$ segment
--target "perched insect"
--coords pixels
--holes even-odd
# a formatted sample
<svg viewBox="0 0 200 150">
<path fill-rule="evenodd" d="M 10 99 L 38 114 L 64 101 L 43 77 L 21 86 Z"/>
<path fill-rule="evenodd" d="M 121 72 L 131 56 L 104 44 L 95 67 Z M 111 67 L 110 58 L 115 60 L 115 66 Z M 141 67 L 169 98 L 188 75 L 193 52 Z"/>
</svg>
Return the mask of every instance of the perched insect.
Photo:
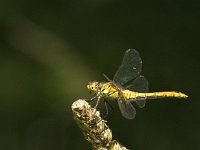
<svg viewBox="0 0 200 150">
<path fill-rule="evenodd" d="M 114 76 L 113 80 L 108 79 L 105 75 L 105 77 L 110 81 L 108 82 L 98 82 L 94 81 L 88 83 L 87 88 L 89 89 L 90 93 L 94 95 L 98 98 L 96 106 L 97 106 L 100 99 L 104 99 L 105 101 L 110 100 L 117 100 L 122 116 L 123 116 L 128 119 L 132 119 L 136 116 L 136 111 L 134 107 L 130 102 L 134 102 L 141 108 L 145 106 L 145 100 L 147 99 L 168 98 L 187 98 L 188 96 L 180 92 L 176 92 L 172 91 L 168 92 L 154 92 L 148 93 L 148 83 L 147 79 L 143 76 L 140 75 L 142 68 L 142 61 L 139 54 L 136 50 L 132 49 L 128 49 L 125 53 L 123 60 L 121 65 Z"/>
</svg>

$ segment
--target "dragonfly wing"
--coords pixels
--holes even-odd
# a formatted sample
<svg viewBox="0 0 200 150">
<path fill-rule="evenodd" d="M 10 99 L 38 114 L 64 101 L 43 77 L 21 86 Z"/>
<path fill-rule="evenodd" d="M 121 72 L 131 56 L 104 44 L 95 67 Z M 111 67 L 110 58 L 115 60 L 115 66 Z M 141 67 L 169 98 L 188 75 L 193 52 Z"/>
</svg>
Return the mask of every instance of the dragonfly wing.
<svg viewBox="0 0 200 150">
<path fill-rule="evenodd" d="M 136 111 L 132 104 L 130 102 L 122 100 L 119 99 L 118 102 L 119 107 L 122 115 L 123 116 L 128 119 L 134 119 L 136 114 Z"/>
<path fill-rule="evenodd" d="M 126 86 L 126 88 L 132 91 L 137 92 L 148 92 L 148 81 L 145 77 L 140 75 L 141 76 L 139 76 L 134 80 Z"/>
<path fill-rule="evenodd" d="M 136 50 L 132 49 L 128 49 L 125 53 L 121 66 L 119 67 L 113 79 L 114 82 L 122 86 L 126 84 L 128 82 L 134 79 L 141 73 L 142 67 L 142 61 L 139 54 Z"/>
<path fill-rule="evenodd" d="M 140 76 L 138 77 L 127 86 L 126 88 L 132 91 L 137 92 L 148 92 L 148 81 L 144 76 Z M 143 108 L 145 105 L 145 101 L 146 103 L 145 99 L 139 99 L 135 101 L 137 105 L 141 108 Z"/>
<path fill-rule="evenodd" d="M 146 100 L 137 100 L 135 101 L 138 106 L 138 107 L 142 108 L 145 107 Z"/>
<path fill-rule="evenodd" d="M 139 106 L 137 107 L 143 108 L 145 105 L 146 101 L 144 100 L 136 100 L 135 103 Z"/>
</svg>

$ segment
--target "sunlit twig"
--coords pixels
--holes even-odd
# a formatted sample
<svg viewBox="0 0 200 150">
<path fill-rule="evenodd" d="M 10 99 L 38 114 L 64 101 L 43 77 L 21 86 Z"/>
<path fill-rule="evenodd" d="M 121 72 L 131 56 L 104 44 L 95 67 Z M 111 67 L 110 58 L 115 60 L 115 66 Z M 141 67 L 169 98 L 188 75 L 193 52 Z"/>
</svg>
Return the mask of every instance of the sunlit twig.
<svg viewBox="0 0 200 150">
<path fill-rule="evenodd" d="M 72 109 L 74 118 L 78 124 L 82 131 L 84 135 L 85 139 L 91 143 L 94 150 L 127 150 L 127 148 L 126 148 L 120 144 L 115 140 L 112 139 L 112 132 L 111 130 L 106 123 L 106 121 L 101 118 L 100 115 L 99 111 L 95 111 L 97 110 L 93 108 L 84 100 L 76 100 L 72 105 Z"/>
</svg>

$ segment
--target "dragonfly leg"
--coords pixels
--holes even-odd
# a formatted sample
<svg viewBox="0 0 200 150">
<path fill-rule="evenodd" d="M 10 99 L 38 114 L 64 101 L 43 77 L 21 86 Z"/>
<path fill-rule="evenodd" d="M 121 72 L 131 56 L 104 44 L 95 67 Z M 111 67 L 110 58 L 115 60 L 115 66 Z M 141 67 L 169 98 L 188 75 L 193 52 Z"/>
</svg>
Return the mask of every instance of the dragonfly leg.
<svg viewBox="0 0 200 150">
<path fill-rule="evenodd" d="M 113 112 L 113 110 L 114 110 L 112 106 L 108 101 L 104 99 L 104 104 L 106 109 L 106 113 L 103 118 L 104 118 L 104 119 L 108 117 L 109 113 L 109 106 Z"/>
<path fill-rule="evenodd" d="M 96 96 L 93 97 L 89 99 L 85 99 L 86 101 L 90 103 L 91 102 L 98 97 Z"/>
<path fill-rule="evenodd" d="M 114 110 L 114 109 L 112 105 L 107 101 L 106 102 L 111 109 L 113 112 Z"/>
<path fill-rule="evenodd" d="M 106 113 L 103 118 L 107 118 L 109 113 L 108 109 L 108 105 L 106 100 L 104 100 L 104 104 L 106 109 Z"/>
<path fill-rule="evenodd" d="M 94 108 L 96 109 L 101 98 L 101 96 L 98 96 L 98 98 L 96 104 Z"/>
</svg>

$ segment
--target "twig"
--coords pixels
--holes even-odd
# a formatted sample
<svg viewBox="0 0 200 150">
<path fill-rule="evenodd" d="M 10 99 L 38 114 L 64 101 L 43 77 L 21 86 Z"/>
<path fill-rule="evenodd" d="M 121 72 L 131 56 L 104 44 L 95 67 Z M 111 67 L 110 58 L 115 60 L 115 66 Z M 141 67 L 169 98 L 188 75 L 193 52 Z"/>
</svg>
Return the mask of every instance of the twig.
<svg viewBox="0 0 200 150">
<path fill-rule="evenodd" d="M 97 110 L 93 108 L 84 100 L 76 100 L 72 105 L 73 116 L 76 121 L 81 129 L 84 135 L 85 139 L 91 143 L 94 150 L 127 150 L 127 148 L 126 148 L 120 144 L 115 140 L 112 139 L 112 132 L 111 130 L 106 123 L 106 121 L 101 118 L 100 115 L 99 111 L 95 111 Z"/>
</svg>

